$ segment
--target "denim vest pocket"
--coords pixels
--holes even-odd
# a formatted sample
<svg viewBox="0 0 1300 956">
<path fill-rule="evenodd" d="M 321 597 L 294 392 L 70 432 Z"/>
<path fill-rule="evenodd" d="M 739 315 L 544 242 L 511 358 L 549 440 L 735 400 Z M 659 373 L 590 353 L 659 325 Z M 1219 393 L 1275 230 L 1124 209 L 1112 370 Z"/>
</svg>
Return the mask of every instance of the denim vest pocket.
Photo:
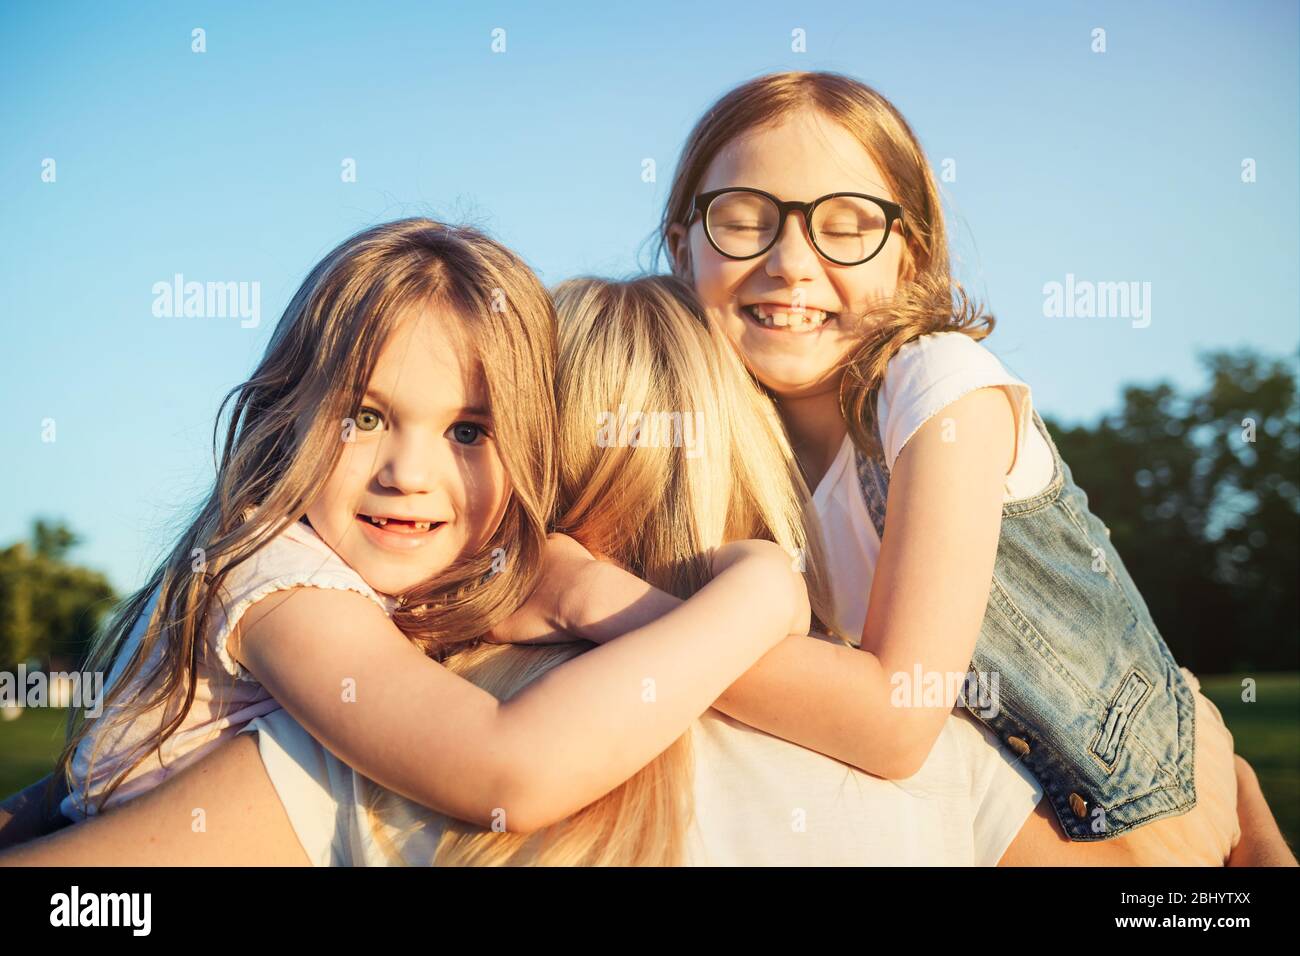
<svg viewBox="0 0 1300 956">
<path fill-rule="evenodd" d="M 1101 730 L 1090 746 L 1091 753 L 1102 761 L 1108 772 L 1113 772 L 1117 763 L 1125 733 L 1138 709 L 1150 697 L 1153 683 L 1134 667 L 1127 674 L 1110 706 Z"/>
</svg>

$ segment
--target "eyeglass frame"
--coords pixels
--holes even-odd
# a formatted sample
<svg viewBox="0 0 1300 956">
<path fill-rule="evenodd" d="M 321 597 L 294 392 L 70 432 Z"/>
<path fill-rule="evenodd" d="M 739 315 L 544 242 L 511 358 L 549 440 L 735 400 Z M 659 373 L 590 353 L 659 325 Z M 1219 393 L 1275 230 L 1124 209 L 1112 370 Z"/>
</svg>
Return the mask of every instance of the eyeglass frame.
<svg viewBox="0 0 1300 956">
<path fill-rule="evenodd" d="M 868 194 L 844 191 L 831 193 L 808 202 L 784 201 L 772 194 L 752 187 L 727 187 L 698 194 L 693 199 L 691 214 L 687 221 L 688 228 L 699 217 L 710 246 L 722 256 L 737 261 L 744 261 L 764 255 L 772 249 L 780 238 L 789 212 L 797 211 L 803 212 L 812 246 L 821 257 L 834 264 L 846 266 L 861 265 L 875 257 L 884 249 L 895 223 L 903 224 L 905 211 L 898 203 Z M 878 204 L 886 214 L 884 238 L 878 248 L 864 259 L 845 262 L 827 255 L 818 244 L 812 222 L 812 216 L 817 206 L 825 201 L 842 197 L 851 197 L 870 200 Z M 722 194 L 744 192 L 759 195 L 771 201 L 778 209 L 778 223 L 772 238 L 764 248 L 750 255 L 736 256 L 722 250 L 712 236 L 707 224 L 707 212 L 710 205 Z"/>
</svg>

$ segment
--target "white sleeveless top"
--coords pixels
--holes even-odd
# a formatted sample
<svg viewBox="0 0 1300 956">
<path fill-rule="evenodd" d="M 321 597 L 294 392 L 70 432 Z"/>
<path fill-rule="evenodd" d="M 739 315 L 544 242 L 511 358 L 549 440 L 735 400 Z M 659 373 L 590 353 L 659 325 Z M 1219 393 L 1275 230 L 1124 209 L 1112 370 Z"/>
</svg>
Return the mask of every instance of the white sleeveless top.
<svg viewBox="0 0 1300 956">
<path fill-rule="evenodd" d="M 279 708 L 279 703 L 228 653 L 227 640 L 248 607 L 275 591 L 302 586 L 352 590 L 378 603 L 389 614 L 396 600 L 374 590 L 302 520 L 289 525 L 227 576 L 214 607 L 199 659 L 194 702 L 178 729 L 134 768 L 106 801 L 105 808 L 116 806 L 152 788 L 236 734 L 247 722 Z M 166 721 L 160 707 L 110 731 L 105 718 L 126 705 L 117 700 L 94 724 L 73 755 L 70 791 L 59 807 L 64 816 L 77 822 L 97 812 L 91 798 L 99 795 L 138 745 L 156 735 Z M 117 657 L 105 683 L 105 697 L 137 652 L 159 596 L 154 592 Z M 131 695 L 133 700 L 143 691 L 143 680 L 162 653 L 162 644 L 155 644 L 148 663 L 137 673 Z M 89 776 L 91 752 L 98 745 L 92 780 Z"/>
</svg>

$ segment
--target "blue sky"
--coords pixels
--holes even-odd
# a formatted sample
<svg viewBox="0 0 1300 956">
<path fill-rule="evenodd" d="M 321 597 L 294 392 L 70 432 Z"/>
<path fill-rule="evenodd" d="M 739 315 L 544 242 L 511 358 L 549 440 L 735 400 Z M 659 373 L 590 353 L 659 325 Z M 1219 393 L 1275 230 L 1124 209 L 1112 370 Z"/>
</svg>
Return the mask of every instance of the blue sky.
<svg viewBox="0 0 1300 956">
<path fill-rule="evenodd" d="M 220 397 L 252 368 L 290 295 L 314 261 L 346 235 L 371 223 L 414 213 L 477 223 L 520 252 L 549 284 L 582 272 L 620 276 L 640 267 L 685 134 L 712 100 L 739 81 L 776 69 L 832 69 L 853 74 L 891 97 L 917 131 L 935 169 L 953 159 L 957 178 L 943 184 L 959 277 L 1001 320 L 988 345 L 1031 385 L 1042 412 L 1076 422 L 1115 407 L 1122 384 L 1165 378 L 1196 385 L 1198 351 L 1246 345 L 1293 357 L 1300 337 L 1298 15 L 1295 1 L 1111 3 L 835 3 L 475 4 L 464 9 L 433 3 L 10 3 L 0 6 L 0 315 L 3 322 L 0 545 L 25 535 L 34 516 L 62 517 L 87 539 L 78 554 L 123 589 L 138 585 L 211 480 L 210 430 Z M 245 329 L 236 318 L 157 318 L 152 287 L 180 273 L 188 280 L 260 283 L 261 324 Z M 1150 282 L 1150 325 L 1136 329 L 1128 318 L 1045 317 L 1043 286 L 1075 280 Z M 206 30 L 206 53 L 191 52 L 193 28 Z M 356 183 L 340 179 L 344 159 L 356 160 Z M 1256 182 L 1242 183 L 1243 159 L 1255 160 Z M 793 30 L 805 30 L 806 52 L 791 51 Z M 645 158 L 656 160 L 656 182 L 641 180 Z M 1093 52 L 1093 29 L 1105 29 L 1106 52 Z M 505 30 L 505 52 L 492 52 L 493 29 Z M 55 160 L 53 183 L 42 180 L 45 159 Z"/>
</svg>

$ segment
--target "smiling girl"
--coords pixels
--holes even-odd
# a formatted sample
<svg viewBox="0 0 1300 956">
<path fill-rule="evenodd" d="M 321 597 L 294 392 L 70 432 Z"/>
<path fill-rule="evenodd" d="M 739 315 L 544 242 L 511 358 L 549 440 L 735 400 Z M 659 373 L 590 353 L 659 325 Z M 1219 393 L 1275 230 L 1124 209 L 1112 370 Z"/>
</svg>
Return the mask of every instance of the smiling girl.
<svg viewBox="0 0 1300 956">
<path fill-rule="evenodd" d="M 936 184 L 916 136 L 892 103 L 857 80 L 827 72 L 764 75 L 729 92 L 708 110 L 688 138 L 671 189 L 660 232 L 676 273 L 691 282 L 713 319 L 780 410 L 824 530 L 838 626 L 871 652 L 826 672 L 827 689 L 853 685 L 879 739 L 874 752 L 860 748 L 860 767 L 902 777 L 925 760 L 953 698 L 913 706 L 917 691 L 893 694 L 916 675 L 927 681 L 969 671 L 998 681 L 998 706 L 976 714 L 1036 776 L 1047 794 L 1054 834 L 1085 842 L 1124 837 L 1142 862 L 1223 862 L 1238 839 L 1231 735 L 1191 674 L 1177 666 L 1100 521 L 1092 513 L 1031 403 L 1030 389 L 980 344 L 994 322 L 970 304 L 952 276 Z M 728 692 L 743 712 L 762 703 L 752 671 Z"/>
</svg>

